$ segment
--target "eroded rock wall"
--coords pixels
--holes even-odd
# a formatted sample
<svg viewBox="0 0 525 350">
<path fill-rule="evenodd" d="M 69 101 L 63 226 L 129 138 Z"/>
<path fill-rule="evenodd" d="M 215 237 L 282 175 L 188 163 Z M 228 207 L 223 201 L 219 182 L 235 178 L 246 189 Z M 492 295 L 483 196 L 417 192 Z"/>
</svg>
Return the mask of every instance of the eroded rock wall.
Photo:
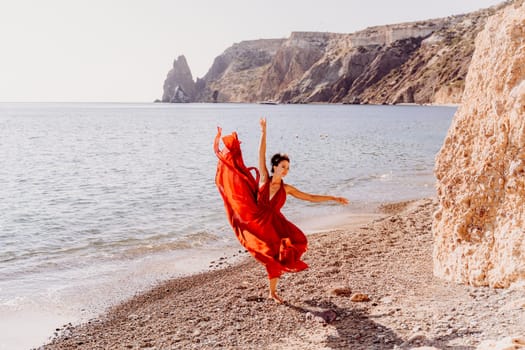
<svg viewBox="0 0 525 350">
<path fill-rule="evenodd" d="M 489 18 L 484 29 L 476 39 L 475 51 L 468 71 L 462 103 L 456 114 L 443 146 L 436 158 L 437 193 L 439 204 L 433 223 L 434 245 L 433 257 L 435 275 L 448 280 L 477 286 L 508 287 L 515 282 L 525 282 L 525 5 L 523 1 L 518 1 Z"/>
<path fill-rule="evenodd" d="M 278 100 L 282 102 L 289 101 L 289 97 L 282 98 L 283 95 L 287 95 L 287 91 L 300 80 L 303 76 L 325 53 L 331 39 L 339 35 L 331 33 L 303 32 L 294 32 L 283 44 L 279 49 L 264 73 L 257 95 L 260 100 Z"/>
<path fill-rule="evenodd" d="M 258 91 L 262 80 L 265 79 L 267 69 L 275 56 L 282 46 L 285 39 L 261 39 L 255 40 L 245 41 L 235 44 L 215 59 L 213 64 L 209 71 L 202 79 L 202 88 L 198 89 L 197 101 L 202 102 L 256 102 L 260 99 L 258 95 Z"/>
</svg>

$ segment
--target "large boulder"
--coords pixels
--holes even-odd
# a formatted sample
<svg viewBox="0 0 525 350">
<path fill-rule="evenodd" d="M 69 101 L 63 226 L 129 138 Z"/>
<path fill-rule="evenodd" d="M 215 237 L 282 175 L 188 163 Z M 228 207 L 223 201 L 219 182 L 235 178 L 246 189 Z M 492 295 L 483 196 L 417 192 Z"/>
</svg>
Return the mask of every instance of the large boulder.
<svg viewBox="0 0 525 350">
<path fill-rule="evenodd" d="M 485 29 L 478 35 L 472 61 L 467 75 L 462 103 L 457 111 L 442 148 L 436 158 L 437 193 L 439 205 L 433 221 L 434 246 L 433 257 L 435 275 L 444 279 L 476 286 L 507 287 L 517 282 L 525 282 L 525 3 L 521 0 L 507 7 L 488 19 Z"/>
</svg>

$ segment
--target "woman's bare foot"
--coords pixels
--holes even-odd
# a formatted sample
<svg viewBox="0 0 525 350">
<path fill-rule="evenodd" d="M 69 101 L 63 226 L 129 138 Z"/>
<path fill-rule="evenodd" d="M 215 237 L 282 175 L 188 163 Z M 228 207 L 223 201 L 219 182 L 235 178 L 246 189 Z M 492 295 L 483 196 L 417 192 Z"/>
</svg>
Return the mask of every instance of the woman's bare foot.
<svg viewBox="0 0 525 350">
<path fill-rule="evenodd" d="M 270 291 L 269 292 L 269 298 L 274 300 L 278 303 L 280 304 L 284 303 L 284 300 L 280 297 L 278 295 L 276 291 L 277 285 L 279 278 L 273 278 L 269 280 L 269 287 Z"/>
<path fill-rule="evenodd" d="M 284 302 L 284 300 L 279 296 L 278 296 L 276 292 L 270 292 L 269 296 L 267 297 L 270 299 L 272 299 L 279 304 L 283 304 Z"/>
</svg>

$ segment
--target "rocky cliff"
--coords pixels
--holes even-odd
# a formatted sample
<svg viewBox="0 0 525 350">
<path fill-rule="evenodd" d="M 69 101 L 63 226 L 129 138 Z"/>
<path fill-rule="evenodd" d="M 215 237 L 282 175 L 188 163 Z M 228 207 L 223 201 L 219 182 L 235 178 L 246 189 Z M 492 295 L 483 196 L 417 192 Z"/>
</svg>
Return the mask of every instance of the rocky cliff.
<svg viewBox="0 0 525 350">
<path fill-rule="evenodd" d="M 514 283 L 525 282 L 525 28 L 525 4 L 522 0 L 516 2 L 489 19 L 483 32 L 477 37 L 475 51 L 468 73 L 462 103 L 456 114 L 443 146 L 436 159 L 435 173 L 438 180 L 437 189 L 439 208 L 435 215 L 433 226 L 434 240 L 434 274 L 453 281 L 479 286 L 507 287 Z"/>
<path fill-rule="evenodd" d="M 391 104 L 398 103 L 459 103 L 464 89 L 464 81 L 474 49 L 474 39 L 485 24 L 487 18 L 506 5 L 499 6 L 463 15 L 431 20 L 374 27 L 348 34 L 309 32 L 294 32 L 289 38 L 246 41 L 234 45 L 216 58 L 208 73 L 195 83 L 193 94 L 186 92 L 187 81 L 179 81 L 179 76 L 187 77 L 186 68 L 179 74 L 175 65 L 168 75 L 165 84 L 163 101 L 176 102 L 172 97 L 177 86 L 182 88 L 192 102 L 254 102 L 271 100 L 282 103 L 310 103 L 314 102 Z"/>
<path fill-rule="evenodd" d="M 162 102 L 178 103 L 193 102 L 196 98 L 195 84 L 189 67 L 185 57 L 180 55 L 173 63 L 173 67 L 168 73 L 167 77 L 164 83 L 164 91 L 162 99 Z"/>
<path fill-rule="evenodd" d="M 199 93 L 197 97 L 197 101 L 204 102 L 256 102 L 256 92 L 268 66 L 285 40 L 283 39 L 263 39 L 261 40 L 245 41 L 235 44 L 215 59 L 210 69 L 203 79 L 198 81 Z"/>
</svg>

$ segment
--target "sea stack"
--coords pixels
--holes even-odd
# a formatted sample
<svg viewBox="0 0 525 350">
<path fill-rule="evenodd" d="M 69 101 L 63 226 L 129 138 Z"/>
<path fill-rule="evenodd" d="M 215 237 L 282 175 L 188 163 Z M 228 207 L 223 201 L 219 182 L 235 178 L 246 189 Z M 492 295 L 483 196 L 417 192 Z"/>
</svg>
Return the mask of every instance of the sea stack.
<svg viewBox="0 0 525 350">
<path fill-rule="evenodd" d="M 525 4 L 523 0 L 519 0 L 489 18 L 484 30 L 477 36 L 475 50 L 467 76 L 461 105 L 457 111 L 442 148 L 436 158 L 437 195 L 439 203 L 433 222 L 434 245 L 433 250 L 434 275 L 451 281 L 478 286 L 504 288 L 525 281 Z"/>
<path fill-rule="evenodd" d="M 195 94 L 195 84 L 190 69 L 186 60 L 185 56 L 182 55 L 174 60 L 172 68 L 168 73 L 167 77 L 164 82 L 162 102 L 181 103 L 194 102 Z"/>
</svg>

